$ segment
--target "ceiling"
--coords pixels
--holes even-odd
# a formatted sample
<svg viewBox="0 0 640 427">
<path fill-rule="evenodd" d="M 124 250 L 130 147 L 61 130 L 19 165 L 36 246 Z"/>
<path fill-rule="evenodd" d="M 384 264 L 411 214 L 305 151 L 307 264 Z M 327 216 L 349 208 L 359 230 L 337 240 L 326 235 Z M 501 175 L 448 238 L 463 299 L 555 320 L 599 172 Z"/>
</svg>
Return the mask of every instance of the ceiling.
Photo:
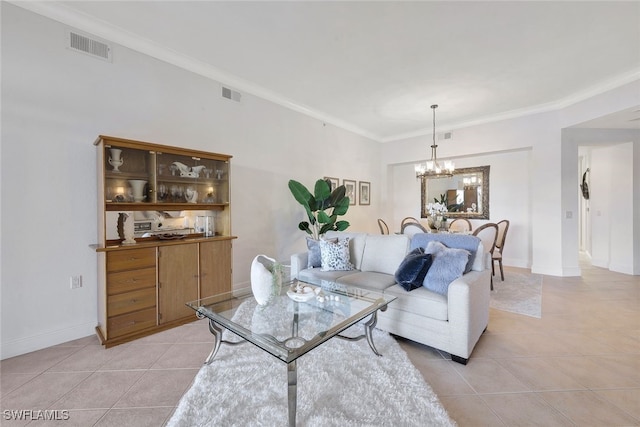
<svg viewBox="0 0 640 427">
<path fill-rule="evenodd" d="M 440 104 L 436 114 L 439 131 L 537 112 L 553 110 L 640 78 L 640 1 L 627 2 L 537 2 L 377 1 L 327 2 L 161 1 L 71 1 L 67 2 L 15 3 L 106 39 L 124 45 L 206 75 L 241 92 L 249 92 L 382 142 L 433 132 L 431 104 Z M 640 107 L 599 120 L 598 127 L 640 128 Z"/>
</svg>

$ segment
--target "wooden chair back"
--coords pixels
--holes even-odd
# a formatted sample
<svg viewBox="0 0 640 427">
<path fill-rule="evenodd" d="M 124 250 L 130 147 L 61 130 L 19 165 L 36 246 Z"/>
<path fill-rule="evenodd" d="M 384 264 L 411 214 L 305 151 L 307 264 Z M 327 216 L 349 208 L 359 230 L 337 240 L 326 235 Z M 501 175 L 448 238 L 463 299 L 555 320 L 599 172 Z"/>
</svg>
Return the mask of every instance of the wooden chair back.
<svg viewBox="0 0 640 427">
<path fill-rule="evenodd" d="M 405 217 L 401 222 L 401 229 L 407 223 L 419 223 L 419 220 L 413 217 Z"/>
<path fill-rule="evenodd" d="M 387 234 L 389 234 L 389 230 L 388 226 L 385 221 L 379 218 L 377 221 L 382 235 Z"/>
<path fill-rule="evenodd" d="M 472 225 L 470 221 L 468 219 L 464 218 L 457 218 L 453 220 L 449 223 L 449 228 L 448 228 L 450 232 L 471 232 L 472 230 Z"/>
<path fill-rule="evenodd" d="M 500 251 L 502 254 L 507 234 L 509 228 L 509 224 L 510 224 L 509 220 L 502 220 L 497 223 L 498 229 L 498 233 L 496 242 L 496 246 Z"/>
<path fill-rule="evenodd" d="M 429 231 L 419 223 L 417 222 L 408 222 L 401 226 L 401 234 L 406 234 L 411 236 L 411 235 L 419 233 L 428 233 Z"/>
</svg>

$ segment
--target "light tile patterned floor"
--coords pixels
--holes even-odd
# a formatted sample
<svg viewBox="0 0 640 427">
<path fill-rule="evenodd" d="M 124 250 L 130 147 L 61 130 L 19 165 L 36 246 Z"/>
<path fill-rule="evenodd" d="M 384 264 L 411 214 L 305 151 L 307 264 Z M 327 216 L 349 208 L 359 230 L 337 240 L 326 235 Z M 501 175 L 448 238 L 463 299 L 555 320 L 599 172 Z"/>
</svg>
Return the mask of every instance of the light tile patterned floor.
<svg viewBox="0 0 640 427">
<path fill-rule="evenodd" d="M 583 265 L 583 277 L 569 278 L 543 277 L 542 320 L 492 309 L 488 329 L 479 342 L 466 366 L 452 362 L 447 355 L 425 346 L 398 339 L 412 361 L 436 392 L 454 420 L 461 426 L 640 426 L 640 278 Z M 0 425 L 123 426 L 162 426 L 170 417 L 181 396 L 189 387 L 211 347 L 212 338 L 204 321 L 187 325 L 106 350 L 92 336 L 9 359 L 0 362 Z M 4 410 L 56 409 L 69 411 L 69 419 L 62 421 L 6 421 Z M 507 268 L 505 273 L 524 270 Z"/>
</svg>

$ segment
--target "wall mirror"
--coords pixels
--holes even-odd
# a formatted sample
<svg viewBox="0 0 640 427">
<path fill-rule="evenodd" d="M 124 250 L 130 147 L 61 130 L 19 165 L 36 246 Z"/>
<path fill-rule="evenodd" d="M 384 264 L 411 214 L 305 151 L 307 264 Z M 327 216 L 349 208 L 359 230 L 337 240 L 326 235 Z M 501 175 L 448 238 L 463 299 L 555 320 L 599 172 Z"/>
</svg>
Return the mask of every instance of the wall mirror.
<svg viewBox="0 0 640 427">
<path fill-rule="evenodd" d="M 490 166 L 479 166 L 481 167 L 463 168 L 455 170 L 453 176 L 448 178 L 430 178 L 422 177 L 421 182 L 421 218 L 428 218 L 427 203 L 439 202 L 443 199 L 445 200 L 449 211 L 446 217 L 453 218 L 484 219 L 489 219 L 489 178 Z"/>
</svg>

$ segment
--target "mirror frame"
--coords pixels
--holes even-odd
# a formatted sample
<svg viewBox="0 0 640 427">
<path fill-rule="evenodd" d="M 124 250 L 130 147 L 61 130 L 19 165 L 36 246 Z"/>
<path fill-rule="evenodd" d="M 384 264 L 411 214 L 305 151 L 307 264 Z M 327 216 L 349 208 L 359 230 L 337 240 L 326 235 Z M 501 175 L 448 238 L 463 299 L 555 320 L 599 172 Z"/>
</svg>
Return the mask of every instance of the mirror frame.
<svg viewBox="0 0 640 427">
<path fill-rule="evenodd" d="M 445 215 L 448 218 L 487 219 L 490 219 L 489 212 L 490 180 L 489 182 L 490 170 L 490 166 L 484 166 L 456 169 L 452 176 L 480 172 L 482 173 L 483 186 L 482 191 L 482 213 L 458 212 L 449 212 Z M 429 216 L 427 211 L 426 206 L 433 197 L 429 198 L 427 193 L 428 189 L 428 177 L 421 177 L 421 217 L 426 218 Z M 441 178 L 431 178 L 434 179 L 443 179 Z"/>
</svg>

